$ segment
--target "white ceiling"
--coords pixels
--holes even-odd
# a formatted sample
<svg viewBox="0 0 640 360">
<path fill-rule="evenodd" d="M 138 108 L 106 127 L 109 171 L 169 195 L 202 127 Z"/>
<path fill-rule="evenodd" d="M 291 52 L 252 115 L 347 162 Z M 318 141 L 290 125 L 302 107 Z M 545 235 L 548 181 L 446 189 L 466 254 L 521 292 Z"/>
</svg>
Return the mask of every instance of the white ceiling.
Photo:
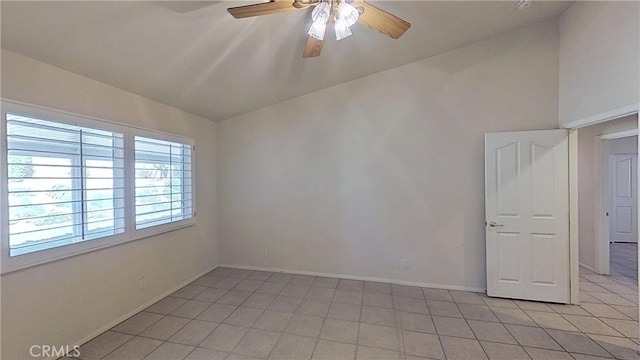
<svg viewBox="0 0 640 360">
<path fill-rule="evenodd" d="M 112 85 L 207 118 L 217 121 L 347 81 L 412 62 L 507 31 L 559 15 L 571 2 L 536 1 L 524 11 L 515 10 L 516 1 L 370 1 L 375 5 L 410 22 L 413 26 L 398 40 L 393 40 L 362 26 L 354 25 L 353 36 L 339 42 L 333 38 L 326 41 L 321 57 L 303 60 L 302 52 L 307 40 L 306 31 L 309 25 L 309 10 L 242 19 L 233 19 L 225 8 L 253 3 L 258 1 L 161 2 L 110 1 L 62 2 L 1 1 L 2 47 L 6 49 Z"/>
</svg>

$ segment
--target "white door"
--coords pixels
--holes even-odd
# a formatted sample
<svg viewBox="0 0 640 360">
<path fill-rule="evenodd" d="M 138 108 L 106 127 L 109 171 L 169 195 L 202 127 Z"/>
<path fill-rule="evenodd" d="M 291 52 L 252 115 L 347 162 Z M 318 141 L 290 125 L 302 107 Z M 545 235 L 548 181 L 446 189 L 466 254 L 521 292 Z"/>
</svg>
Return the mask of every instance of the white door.
<svg viewBox="0 0 640 360">
<path fill-rule="evenodd" d="M 485 201 L 486 227 L 487 291 L 489 296 L 566 303 L 570 302 L 569 208 L 568 193 L 568 139 L 566 130 L 543 130 L 537 131 L 492 133 L 485 134 Z"/>
<path fill-rule="evenodd" d="M 611 176 L 610 185 L 610 197 L 611 201 L 609 214 L 610 218 L 609 225 L 609 241 L 626 242 L 637 242 L 637 167 L 637 154 L 615 154 L 610 156 L 610 172 Z"/>
</svg>

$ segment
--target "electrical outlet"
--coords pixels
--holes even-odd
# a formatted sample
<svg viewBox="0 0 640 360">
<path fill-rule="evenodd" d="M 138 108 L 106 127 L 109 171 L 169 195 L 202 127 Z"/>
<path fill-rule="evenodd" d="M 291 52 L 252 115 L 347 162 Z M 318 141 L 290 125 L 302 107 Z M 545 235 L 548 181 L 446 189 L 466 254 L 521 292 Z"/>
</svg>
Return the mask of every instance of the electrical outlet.
<svg viewBox="0 0 640 360">
<path fill-rule="evenodd" d="M 404 269 L 411 269 L 412 265 L 410 260 L 406 259 L 402 259 L 404 260 L 401 260 L 401 268 Z"/>
<path fill-rule="evenodd" d="M 286 256 L 286 251 L 284 248 L 282 251 L 282 258 L 285 258 Z"/>
<path fill-rule="evenodd" d="M 265 257 L 269 256 L 268 255 L 268 253 L 267 249 L 264 249 L 263 254 L 262 256 Z"/>
<path fill-rule="evenodd" d="M 141 291 L 143 291 L 146 287 L 147 284 L 146 279 L 147 278 L 143 277 L 139 279 L 138 284 L 138 289 Z"/>
</svg>

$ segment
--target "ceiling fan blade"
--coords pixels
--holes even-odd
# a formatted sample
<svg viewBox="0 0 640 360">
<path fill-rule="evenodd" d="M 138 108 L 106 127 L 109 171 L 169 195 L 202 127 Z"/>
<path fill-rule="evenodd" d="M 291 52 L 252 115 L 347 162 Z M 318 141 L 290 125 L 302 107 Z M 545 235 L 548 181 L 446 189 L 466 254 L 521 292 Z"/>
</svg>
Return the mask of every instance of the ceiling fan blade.
<svg viewBox="0 0 640 360">
<path fill-rule="evenodd" d="M 410 23 L 372 5 L 367 3 L 363 0 L 356 0 L 353 5 L 356 7 L 362 7 L 363 11 L 358 21 L 362 24 L 394 39 L 398 39 L 411 25 Z"/>
<path fill-rule="evenodd" d="M 299 8 L 294 6 L 294 0 L 288 0 L 290 1 L 284 0 L 286 1 L 273 1 L 265 3 L 261 3 L 249 5 L 230 8 L 227 9 L 230 14 L 235 18 L 243 18 L 277 13 L 298 10 Z"/>
<path fill-rule="evenodd" d="M 303 55 L 304 58 L 317 57 L 319 56 L 322 50 L 324 42 L 324 40 L 319 40 L 311 36 L 309 36 Z"/>
</svg>

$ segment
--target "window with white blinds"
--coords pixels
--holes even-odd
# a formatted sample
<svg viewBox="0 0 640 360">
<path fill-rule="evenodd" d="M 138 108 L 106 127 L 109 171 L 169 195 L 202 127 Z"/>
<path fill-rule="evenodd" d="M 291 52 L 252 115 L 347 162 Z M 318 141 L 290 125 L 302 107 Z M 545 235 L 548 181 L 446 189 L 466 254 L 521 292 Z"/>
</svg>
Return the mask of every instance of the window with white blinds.
<svg viewBox="0 0 640 360">
<path fill-rule="evenodd" d="M 15 256 L 121 233 L 125 231 L 124 216 L 124 134 L 72 125 L 13 114 L 6 114 L 8 218 L 10 256 Z"/>
<path fill-rule="evenodd" d="M 0 269 L 3 273 L 126 242 L 151 236 L 195 224 L 195 197 L 193 179 L 195 149 L 193 140 L 181 136 L 153 131 L 1 99 L 0 139 Z"/>
<path fill-rule="evenodd" d="M 193 210 L 192 201 L 192 175 L 191 171 L 192 145 L 140 136 L 135 136 L 135 216 L 136 230 L 191 218 Z"/>
</svg>

